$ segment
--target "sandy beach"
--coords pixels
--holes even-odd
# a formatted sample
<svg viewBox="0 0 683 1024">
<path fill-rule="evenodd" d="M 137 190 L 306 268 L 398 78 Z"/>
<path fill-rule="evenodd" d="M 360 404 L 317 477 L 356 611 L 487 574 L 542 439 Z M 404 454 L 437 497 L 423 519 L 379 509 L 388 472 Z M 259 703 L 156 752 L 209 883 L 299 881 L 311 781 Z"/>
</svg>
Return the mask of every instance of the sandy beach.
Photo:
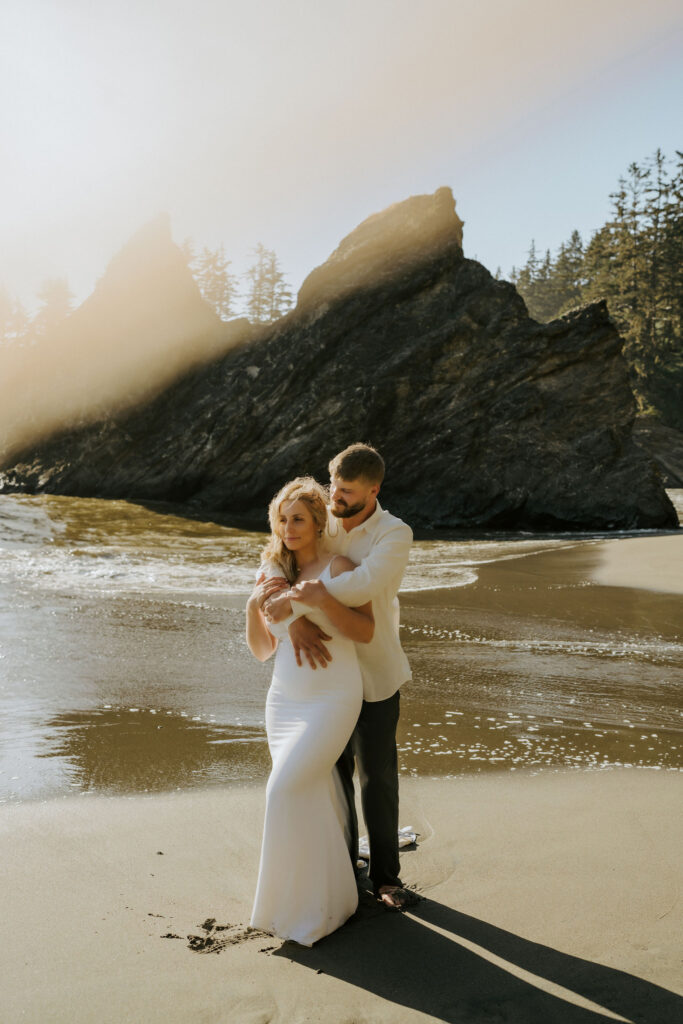
<svg viewBox="0 0 683 1024">
<path fill-rule="evenodd" d="M 173 717 L 139 691 L 124 692 L 118 708 L 82 705 L 59 721 L 63 788 L 22 800 L 13 796 L 0 809 L 3 900 L 0 922 L 0 1021 L 4 1024 L 120 1024 L 126 1022 L 273 1024 L 394 1024 L 425 1020 L 479 1024 L 575 1024 L 608 1020 L 669 1024 L 683 1017 L 681 880 L 680 647 L 683 536 L 573 540 L 478 565 L 471 585 L 410 591 L 402 601 L 406 641 L 416 679 L 402 694 L 401 756 L 409 770 L 401 776 L 401 822 L 419 832 L 418 845 L 402 852 L 402 874 L 417 900 L 404 915 L 389 914 L 362 892 L 358 912 L 344 927 L 309 950 L 248 929 L 260 843 L 266 777 L 210 785 L 206 752 L 226 750 L 232 758 L 249 758 L 253 743 L 230 742 L 200 717 Z M 177 606 L 205 647 L 210 624 L 224 631 L 227 616 L 234 618 L 234 664 L 244 665 L 237 598 L 224 615 L 202 603 Z M 36 747 L 35 764 L 47 771 L 54 760 L 48 732 Z M 121 635 L 135 638 L 134 621 L 120 603 Z M 165 605 L 140 606 L 153 624 L 158 618 Z M 267 674 L 248 684 L 261 702 Z M 91 607 L 78 598 L 79 628 Z M 73 661 L 89 680 L 92 663 Z M 90 658 L 91 641 L 72 649 Z M 173 618 L 174 652 L 181 632 Z M 36 687 L 51 680 L 36 673 Z M 225 674 L 210 685 L 229 684 Z"/>
<path fill-rule="evenodd" d="M 681 779 L 677 773 L 631 770 L 403 782 L 401 820 L 420 832 L 418 847 L 402 853 L 403 878 L 424 897 L 405 915 L 388 914 L 366 896 L 349 924 L 310 950 L 246 931 L 256 873 L 263 790 L 257 786 L 162 796 L 74 798 L 5 809 L 0 844 L 3 873 L 1 1018 L 7 1022 L 213 1022 L 398 1022 L 419 1020 L 572 1024 L 609 1019 L 670 1024 L 681 1016 L 680 928 Z M 191 949 L 189 935 L 214 939 L 201 953 Z"/>
<path fill-rule="evenodd" d="M 600 546 L 601 564 L 595 573 L 596 582 L 609 586 L 630 587 L 675 594 L 683 594 L 683 537 L 674 535 L 656 537 L 628 538 L 605 542 Z"/>
</svg>

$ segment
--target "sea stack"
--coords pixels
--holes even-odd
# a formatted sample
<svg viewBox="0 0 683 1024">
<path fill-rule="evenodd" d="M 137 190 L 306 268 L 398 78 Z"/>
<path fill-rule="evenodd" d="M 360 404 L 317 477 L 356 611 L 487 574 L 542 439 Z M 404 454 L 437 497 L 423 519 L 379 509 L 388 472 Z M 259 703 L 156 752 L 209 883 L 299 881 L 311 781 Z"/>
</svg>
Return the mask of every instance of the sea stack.
<svg viewBox="0 0 683 1024">
<path fill-rule="evenodd" d="M 240 339 L 228 352 L 184 374 L 150 400 L 25 450 L 1 473 L 0 489 L 184 502 L 205 513 L 220 512 L 264 525 L 266 504 L 284 480 L 305 472 L 326 480 L 327 462 L 340 448 L 360 439 L 380 449 L 389 468 L 380 500 L 416 527 L 548 530 L 629 529 L 677 526 L 677 518 L 653 461 L 632 439 L 635 409 L 619 334 L 601 301 L 545 325 L 533 321 L 513 284 L 496 279 L 479 263 L 464 257 L 462 226 L 450 189 L 440 188 L 432 195 L 412 197 L 368 218 L 341 242 L 327 262 L 307 276 L 293 311 L 273 325 Z"/>
</svg>

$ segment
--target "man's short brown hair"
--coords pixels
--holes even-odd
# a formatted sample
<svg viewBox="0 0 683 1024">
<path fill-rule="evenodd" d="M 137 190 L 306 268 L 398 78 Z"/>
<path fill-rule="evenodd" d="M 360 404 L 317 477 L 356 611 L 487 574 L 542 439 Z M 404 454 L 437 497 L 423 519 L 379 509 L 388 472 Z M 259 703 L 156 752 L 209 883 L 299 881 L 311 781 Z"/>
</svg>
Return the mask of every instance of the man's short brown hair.
<svg viewBox="0 0 683 1024">
<path fill-rule="evenodd" d="M 349 482 L 358 479 L 362 479 L 372 485 L 382 483 L 385 471 L 383 459 L 375 449 L 369 445 L 361 443 L 354 443 L 335 456 L 329 463 L 330 478 L 336 477 Z"/>
</svg>

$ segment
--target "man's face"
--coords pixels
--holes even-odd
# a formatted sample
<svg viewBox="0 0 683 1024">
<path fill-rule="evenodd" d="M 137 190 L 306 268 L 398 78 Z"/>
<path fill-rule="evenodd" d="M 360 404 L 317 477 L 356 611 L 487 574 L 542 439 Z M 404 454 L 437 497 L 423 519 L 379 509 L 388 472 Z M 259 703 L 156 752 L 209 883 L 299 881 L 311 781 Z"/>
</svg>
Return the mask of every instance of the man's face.
<svg viewBox="0 0 683 1024">
<path fill-rule="evenodd" d="M 331 478 L 330 491 L 330 498 L 331 504 L 330 509 L 333 515 L 339 518 L 349 518 L 358 514 L 365 510 L 371 502 L 375 500 L 379 489 L 378 485 L 371 485 L 366 481 L 359 479 L 352 481 L 347 481 L 335 476 Z"/>
</svg>

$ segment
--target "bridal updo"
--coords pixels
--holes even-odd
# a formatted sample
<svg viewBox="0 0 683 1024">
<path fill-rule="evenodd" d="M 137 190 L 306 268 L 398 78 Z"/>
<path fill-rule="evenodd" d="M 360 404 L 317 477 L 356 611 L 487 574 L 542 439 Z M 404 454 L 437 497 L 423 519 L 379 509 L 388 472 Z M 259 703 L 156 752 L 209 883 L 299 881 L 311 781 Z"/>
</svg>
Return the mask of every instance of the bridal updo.
<svg viewBox="0 0 683 1024">
<path fill-rule="evenodd" d="M 291 584 L 296 580 L 297 567 L 294 553 L 288 550 L 278 532 L 281 505 L 285 502 L 302 501 L 310 511 L 319 538 L 323 537 L 327 523 L 327 507 L 329 498 L 327 490 L 311 476 L 296 478 L 284 485 L 270 502 L 268 513 L 271 535 L 262 553 L 261 564 L 270 563 L 270 566 L 278 568 Z"/>
</svg>

